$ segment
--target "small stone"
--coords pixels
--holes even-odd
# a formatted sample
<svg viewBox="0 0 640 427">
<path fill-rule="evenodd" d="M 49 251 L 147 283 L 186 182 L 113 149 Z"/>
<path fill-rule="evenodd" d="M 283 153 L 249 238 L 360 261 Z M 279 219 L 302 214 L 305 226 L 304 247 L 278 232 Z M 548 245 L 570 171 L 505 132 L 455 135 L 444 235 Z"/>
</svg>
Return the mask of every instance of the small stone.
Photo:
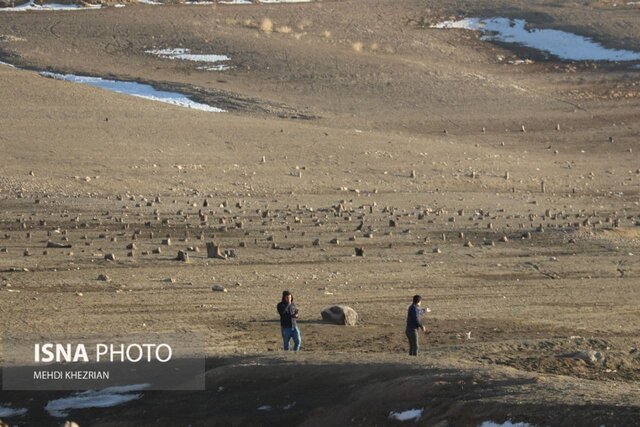
<svg viewBox="0 0 640 427">
<path fill-rule="evenodd" d="M 108 275 L 104 274 L 100 274 L 97 278 L 98 281 L 108 282 L 112 281 L 111 280 Z"/>
<path fill-rule="evenodd" d="M 220 285 L 215 285 L 212 287 L 212 291 L 219 292 L 228 292 L 226 288 L 224 286 Z"/>
<path fill-rule="evenodd" d="M 178 251 L 178 253 L 176 259 L 178 261 L 185 262 L 189 262 L 189 256 L 187 252 L 183 251 Z"/>
<path fill-rule="evenodd" d="M 565 358 L 570 358 L 576 360 L 581 360 L 585 362 L 590 364 L 603 363 L 605 359 L 605 357 L 603 353 L 592 350 L 584 350 L 586 351 L 581 351 L 559 355 L 558 357 Z"/>
<path fill-rule="evenodd" d="M 73 246 L 70 244 L 63 244 L 50 241 L 48 241 L 46 247 L 49 248 L 70 248 Z"/>
<path fill-rule="evenodd" d="M 113 253 L 109 253 L 104 256 L 104 258 L 105 260 L 110 261 L 116 261 L 116 257 Z"/>
</svg>

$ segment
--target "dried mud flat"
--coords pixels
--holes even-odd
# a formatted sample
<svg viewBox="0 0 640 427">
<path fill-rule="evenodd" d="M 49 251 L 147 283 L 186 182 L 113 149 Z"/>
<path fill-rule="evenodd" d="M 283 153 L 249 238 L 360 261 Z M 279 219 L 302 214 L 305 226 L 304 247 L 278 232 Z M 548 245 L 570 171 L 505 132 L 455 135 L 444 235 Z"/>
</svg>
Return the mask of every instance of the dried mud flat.
<svg viewBox="0 0 640 427">
<path fill-rule="evenodd" d="M 278 5 L 128 6 L 76 12 L 0 13 L 0 59 L 21 69 L 0 65 L 0 326 L 2 333 L 89 335 L 195 331 L 205 338 L 208 353 L 206 392 L 144 392 L 141 399 L 113 408 L 72 410 L 67 418 L 83 425 L 380 425 L 400 423 L 389 419 L 389 412 L 423 408 L 420 425 L 473 425 L 510 420 L 539 425 L 636 425 L 639 418 L 640 168 L 640 71 L 624 63 L 564 62 L 484 42 L 474 32 L 428 28 L 443 18 L 508 15 L 590 36 L 610 47 L 640 51 L 638 6 L 596 2 L 556 5 L 539 2 L 448 2 L 344 1 Z M 142 82 L 191 94 L 196 100 L 229 109 L 227 113 L 200 112 L 42 77 L 40 70 Z M 303 352 L 294 356 L 281 353 L 275 305 L 284 288 L 292 290 L 302 313 Z M 0 405 L 28 409 L 27 414 L 6 419 L 12 425 L 57 425 L 64 421 L 43 411 L 47 402 L 69 392 L 2 392 Z M 413 294 L 422 293 L 432 310 L 420 357 L 408 358 L 403 330 L 406 308 Z M 145 51 L 182 47 L 196 53 L 229 55 L 230 69 L 218 72 L 199 70 L 197 63 L 160 58 Z M 358 326 L 342 327 L 320 323 L 320 310 L 336 303 L 347 304 L 359 312 Z M 233 257 L 207 258 L 206 242 L 216 242 Z M 176 261 L 179 250 L 188 255 L 189 262 Z M 533 64 L 509 63 L 531 57 Z M 228 292 L 212 292 L 217 283 Z"/>
</svg>

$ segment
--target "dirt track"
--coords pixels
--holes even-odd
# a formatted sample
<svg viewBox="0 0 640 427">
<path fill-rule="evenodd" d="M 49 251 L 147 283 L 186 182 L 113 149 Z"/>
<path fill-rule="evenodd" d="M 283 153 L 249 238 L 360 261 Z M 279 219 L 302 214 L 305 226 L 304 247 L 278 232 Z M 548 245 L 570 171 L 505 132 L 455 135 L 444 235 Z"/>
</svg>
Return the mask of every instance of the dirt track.
<svg viewBox="0 0 640 427">
<path fill-rule="evenodd" d="M 429 25 L 451 16 L 509 16 L 589 35 L 611 47 L 640 50 L 639 8 L 601 2 L 553 7 L 542 2 L 421 2 L 380 0 L 239 6 L 135 6 L 80 12 L 0 13 L 0 59 L 23 69 L 0 66 L 0 326 L 4 334 L 115 334 L 194 331 L 204 335 L 209 356 L 206 393 L 148 392 L 140 400 L 114 409 L 73 410 L 69 417 L 82 425 L 149 425 L 161 422 L 182 425 L 384 425 L 391 411 L 426 408 L 419 424 L 477 425 L 485 420 L 526 422 L 539 425 L 635 425 L 640 409 L 639 305 L 640 301 L 640 145 L 639 71 L 622 64 L 545 62 L 527 52 L 489 44 L 467 31 L 430 29 Z M 231 110 L 221 114 L 199 112 L 42 77 L 34 69 L 146 82 L 192 94 L 196 99 Z M 292 290 L 302 312 L 303 355 L 282 355 L 275 306 L 284 288 Z M 432 311 L 419 360 L 406 357 L 405 312 L 414 293 L 421 293 Z M 16 425 L 49 425 L 59 422 L 42 411 L 47 400 L 65 393 L 0 393 L 0 406 L 29 407 L 28 415 L 8 420 Z M 222 72 L 196 70 L 197 63 L 157 58 L 144 50 L 176 47 L 231 56 L 232 69 Z M 319 311 L 337 302 L 353 307 L 361 317 L 355 328 L 321 324 Z M 238 255 L 227 260 L 207 259 L 205 245 L 214 240 Z M 592 349 L 605 359 L 593 364 L 566 355 Z M 533 57 L 531 65 L 511 65 L 509 59 Z M 190 263 L 174 261 L 179 249 L 189 253 Z M 259 27 L 268 17 L 277 31 L 265 32 Z M 45 248 L 48 240 L 72 246 L 65 249 Z M 228 293 L 211 292 L 213 284 L 224 284 Z M 364 247 L 365 257 L 354 257 L 355 247 Z"/>
</svg>

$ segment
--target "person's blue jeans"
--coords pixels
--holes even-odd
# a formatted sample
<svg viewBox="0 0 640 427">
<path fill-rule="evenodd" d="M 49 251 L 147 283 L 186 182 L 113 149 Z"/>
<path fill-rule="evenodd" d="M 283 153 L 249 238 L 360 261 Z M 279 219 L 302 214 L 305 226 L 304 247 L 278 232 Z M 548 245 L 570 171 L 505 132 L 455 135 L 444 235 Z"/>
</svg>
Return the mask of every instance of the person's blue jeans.
<svg viewBox="0 0 640 427">
<path fill-rule="evenodd" d="M 290 340 L 293 339 L 294 343 L 294 351 L 299 351 L 301 343 L 301 337 L 299 329 L 296 327 L 292 328 L 282 328 L 282 333 L 284 344 L 284 350 L 289 352 L 290 348 Z"/>
</svg>

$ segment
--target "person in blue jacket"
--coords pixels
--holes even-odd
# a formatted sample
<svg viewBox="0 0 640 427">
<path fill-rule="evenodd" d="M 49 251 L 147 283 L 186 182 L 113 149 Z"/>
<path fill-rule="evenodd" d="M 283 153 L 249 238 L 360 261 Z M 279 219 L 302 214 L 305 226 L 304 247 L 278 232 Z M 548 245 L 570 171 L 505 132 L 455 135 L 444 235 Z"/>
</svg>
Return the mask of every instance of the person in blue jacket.
<svg viewBox="0 0 640 427">
<path fill-rule="evenodd" d="M 277 310 L 280 316 L 280 322 L 285 351 L 289 351 L 291 338 L 294 342 L 294 351 L 299 351 L 301 344 L 301 337 L 300 332 L 297 326 L 297 320 L 299 316 L 297 308 L 293 302 L 293 297 L 290 291 L 285 290 L 283 293 L 281 302 L 277 304 Z"/>
<path fill-rule="evenodd" d="M 418 334 L 418 330 L 425 332 L 426 328 L 421 322 L 420 316 L 425 313 L 431 312 L 429 308 L 424 309 L 420 308 L 422 299 L 420 295 L 414 295 L 412 305 L 409 306 L 408 310 L 406 326 L 406 334 L 409 341 L 409 355 L 417 356 L 419 343 Z"/>
</svg>

